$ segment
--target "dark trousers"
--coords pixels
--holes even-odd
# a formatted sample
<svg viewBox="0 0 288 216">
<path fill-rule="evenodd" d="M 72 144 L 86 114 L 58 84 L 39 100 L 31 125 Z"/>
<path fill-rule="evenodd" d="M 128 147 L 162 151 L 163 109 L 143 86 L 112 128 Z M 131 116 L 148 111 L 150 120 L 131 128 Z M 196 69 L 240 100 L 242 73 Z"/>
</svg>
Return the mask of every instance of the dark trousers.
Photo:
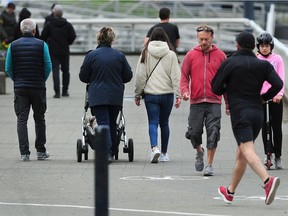
<svg viewBox="0 0 288 216">
<path fill-rule="evenodd" d="M 270 103 L 269 106 L 269 111 L 271 123 L 271 131 L 272 133 L 270 139 L 271 137 L 272 144 L 271 149 L 271 153 L 275 153 L 275 158 L 280 158 L 282 154 L 282 129 L 283 109 L 283 102 L 282 100 L 279 104 L 275 103 Z M 266 110 L 265 105 L 263 106 L 264 112 L 264 119 L 262 129 L 262 136 L 264 147 L 264 151 L 266 155 L 267 153 L 266 128 L 267 128 L 266 123 Z"/>
<path fill-rule="evenodd" d="M 64 93 L 68 91 L 68 89 L 70 81 L 69 64 L 70 56 L 68 55 L 51 55 L 52 68 L 53 76 L 54 89 L 55 93 L 59 93 L 60 95 L 60 68 L 62 72 L 62 92 L 64 92 Z"/>
<path fill-rule="evenodd" d="M 19 143 L 19 147 L 21 155 L 30 154 L 29 148 L 29 144 L 27 123 L 30 110 L 31 106 L 33 110 L 33 116 L 35 124 L 35 134 L 36 132 L 35 147 L 38 152 L 45 152 L 46 150 L 45 146 L 46 140 L 46 131 L 45 114 L 47 106 L 46 97 L 46 90 L 28 89 L 14 89 L 15 96 L 14 101 L 14 109 L 17 116 L 17 130 Z"/>
<path fill-rule="evenodd" d="M 117 122 L 116 124 L 117 118 L 119 113 L 122 108 L 121 106 L 109 105 L 99 105 L 95 106 L 92 106 L 91 109 L 92 115 L 96 117 L 96 120 L 98 125 L 109 126 L 110 129 L 109 134 L 108 147 L 107 145 L 109 155 L 114 156 L 115 152 L 117 151 L 118 145 L 116 137 L 117 136 L 117 132 L 116 127 L 117 129 Z"/>
</svg>

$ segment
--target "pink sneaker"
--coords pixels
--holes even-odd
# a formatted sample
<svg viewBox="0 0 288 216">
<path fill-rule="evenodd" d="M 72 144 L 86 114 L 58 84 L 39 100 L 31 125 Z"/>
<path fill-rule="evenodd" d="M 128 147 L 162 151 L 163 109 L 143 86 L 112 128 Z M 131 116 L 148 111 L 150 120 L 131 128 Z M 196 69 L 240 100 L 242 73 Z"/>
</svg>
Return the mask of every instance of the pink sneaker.
<svg viewBox="0 0 288 216">
<path fill-rule="evenodd" d="M 218 189 L 218 193 L 222 196 L 223 200 L 228 204 L 231 204 L 233 200 L 233 196 L 232 194 L 228 194 L 227 189 L 226 187 L 222 186 L 221 185 Z"/>
<path fill-rule="evenodd" d="M 275 197 L 276 193 L 277 190 L 280 184 L 280 179 L 279 177 L 275 177 L 271 176 L 269 179 L 269 181 L 265 184 L 263 188 L 264 188 L 266 193 L 266 197 L 265 204 L 268 205 L 272 203 Z"/>
</svg>

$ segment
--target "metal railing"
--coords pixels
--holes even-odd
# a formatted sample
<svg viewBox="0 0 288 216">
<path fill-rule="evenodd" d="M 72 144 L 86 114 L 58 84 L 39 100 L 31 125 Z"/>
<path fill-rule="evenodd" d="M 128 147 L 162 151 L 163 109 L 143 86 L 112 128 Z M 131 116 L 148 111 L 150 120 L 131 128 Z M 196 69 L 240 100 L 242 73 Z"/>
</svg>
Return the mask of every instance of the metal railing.
<svg viewBox="0 0 288 216">
<path fill-rule="evenodd" d="M 116 48 L 124 51 L 125 52 L 135 52 L 137 53 L 141 51 L 143 47 L 143 40 L 149 29 L 154 24 L 159 22 L 159 19 L 136 18 L 118 19 L 95 19 L 68 19 L 72 24 L 76 30 L 77 36 L 75 43 L 71 47 L 71 52 L 85 52 L 96 47 L 96 38 L 95 36 L 101 27 L 108 25 L 114 28 L 116 35 L 116 39 L 113 45 Z M 242 18 L 233 18 L 235 19 L 227 18 L 176 18 L 169 21 L 176 24 L 179 28 L 181 39 L 180 45 L 178 49 L 179 52 L 186 52 L 197 43 L 195 30 L 199 24 L 207 24 L 214 28 L 215 32 L 215 43 L 221 48 L 229 51 L 234 50 L 235 44 L 234 42 L 236 34 L 243 30 L 249 28 L 249 20 Z M 42 19 L 36 19 L 41 32 L 44 20 Z"/>
<path fill-rule="evenodd" d="M 110 26 L 114 28 L 116 35 L 116 39 L 113 47 L 121 50 L 126 53 L 140 53 L 143 47 L 144 38 L 149 28 L 160 21 L 158 19 L 130 18 L 125 19 L 68 19 L 72 24 L 76 30 L 77 38 L 73 45 L 71 45 L 71 53 L 84 53 L 91 49 L 93 49 L 97 46 L 96 41 L 96 33 L 104 26 Z M 175 24 L 179 27 L 180 35 L 180 44 L 178 51 L 185 54 L 189 50 L 197 44 L 196 33 L 195 29 L 201 24 L 207 24 L 215 30 L 214 42 L 218 47 L 226 52 L 230 52 L 235 50 L 235 37 L 240 31 L 248 30 L 252 32 L 255 36 L 264 31 L 258 24 L 251 20 L 244 18 L 178 18 L 176 19 L 171 19 L 170 22 Z M 285 64 L 285 68 L 288 68 L 288 49 L 285 45 L 275 38 L 274 52 L 282 56 Z M 44 19 L 37 19 L 36 21 L 41 31 L 43 27 Z M 287 75 L 285 81 L 286 85 L 285 92 L 288 95 L 287 87 L 288 79 Z"/>
</svg>

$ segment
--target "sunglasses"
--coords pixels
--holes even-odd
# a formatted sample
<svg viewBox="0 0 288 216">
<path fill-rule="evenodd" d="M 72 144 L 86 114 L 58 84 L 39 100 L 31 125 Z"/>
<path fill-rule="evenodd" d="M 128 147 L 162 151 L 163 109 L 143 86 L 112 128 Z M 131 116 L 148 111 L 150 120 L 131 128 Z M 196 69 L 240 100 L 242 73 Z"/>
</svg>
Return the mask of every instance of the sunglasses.
<svg viewBox="0 0 288 216">
<path fill-rule="evenodd" d="M 199 32 L 205 31 L 206 32 L 211 32 L 213 35 L 214 33 L 213 29 L 212 29 L 208 27 L 198 27 L 196 31 Z"/>
</svg>

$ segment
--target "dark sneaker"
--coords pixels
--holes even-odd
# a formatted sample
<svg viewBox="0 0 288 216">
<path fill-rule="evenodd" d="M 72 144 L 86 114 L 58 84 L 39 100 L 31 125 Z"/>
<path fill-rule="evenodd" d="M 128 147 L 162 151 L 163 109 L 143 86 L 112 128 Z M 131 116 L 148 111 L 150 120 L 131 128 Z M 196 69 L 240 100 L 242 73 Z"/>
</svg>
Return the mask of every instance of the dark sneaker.
<svg viewBox="0 0 288 216">
<path fill-rule="evenodd" d="M 60 98 L 60 94 L 58 93 L 57 93 L 52 97 L 56 98 Z"/>
<path fill-rule="evenodd" d="M 266 197 L 265 204 L 268 205 L 272 203 L 275 197 L 276 193 L 277 190 L 280 184 L 280 179 L 279 177 L 275 177 L 271 176 L 269 179 L 269 181 L 263 186 L 265 187 L 263 187 L 266 193 Z"/>
<path fill-rule="evenodd" d="M 202 147 L 202 152 L 198 153 L 196 153 L 195 163 L 195 167 L 196 171 L 201 172 L 203 170 L 204 166 L 204 150 Z"/>
<path fill-rule="evenodd" d="M 21 161 L 25 162 L 30 160 L 30 155 L 26 154 L 27 155 L 21 155 Z"/>
<path fill-rule="evenodd" d="M 203 171 L 203 176 L 213 176 L 214 172 L 213 174 L 213 169 L 212 165 L 209 165 L 205 166 L 205 167 Z"/>
<path fill-rule="evenodd" d="M 37 159 L 40 160 L 44 160 L 48 158 L 49 158 L 50 154 L 49 156 L 49 152 L 45 151 L 47 152 L 37 152 Z"/>
<path fill-rule="evenodd" d="M 69 97 L 69 93 L 67 92 L 63 92 L 62 95 L 64 97 Z"/>
<path fill-rule="evenodd" d="M 218 189 L 218 193 L 222 196 L 223 200 L 228 204 L 231 204 L 233 200 L 234 195 L 232 194 L 228 194 L 227 188 L 223 186 L 220 186 Z"/>
</svg>

